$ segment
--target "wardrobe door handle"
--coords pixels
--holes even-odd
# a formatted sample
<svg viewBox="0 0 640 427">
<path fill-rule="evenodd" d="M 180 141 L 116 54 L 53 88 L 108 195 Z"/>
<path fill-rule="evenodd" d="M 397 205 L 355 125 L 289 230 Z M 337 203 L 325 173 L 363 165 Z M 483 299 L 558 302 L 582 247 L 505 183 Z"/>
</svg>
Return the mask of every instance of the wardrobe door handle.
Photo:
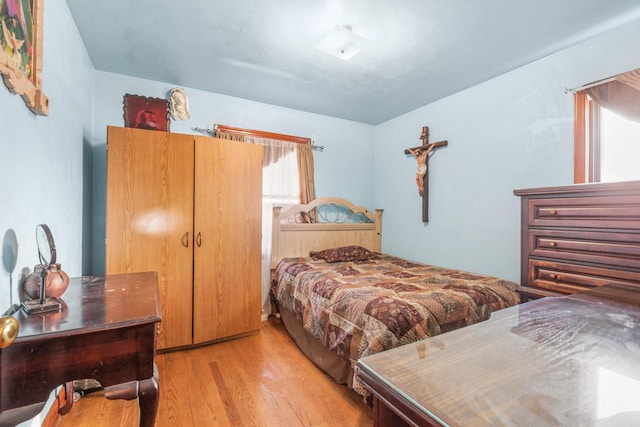
<svg viewBox="0 0 640 427">
<path fill-rule="evenodd" d="M 202 233 L 200 232 L 199 231 L 196 239 L 196 243 L 198 247 L 201 247 L 202 239 Z"/>
<path fill-rule="evenodd" d="M 189 246 L 189 232 L 186 232 L 184 236 L 183 234 L 182 241 L 183 246 L 188 248 Z"/>
</svg>

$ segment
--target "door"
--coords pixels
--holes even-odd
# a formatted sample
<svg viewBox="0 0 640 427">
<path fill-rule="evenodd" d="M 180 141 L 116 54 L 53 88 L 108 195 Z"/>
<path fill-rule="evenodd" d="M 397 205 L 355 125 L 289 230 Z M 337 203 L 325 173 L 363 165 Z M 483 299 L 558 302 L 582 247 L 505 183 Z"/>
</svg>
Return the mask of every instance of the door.
<svg viewBox="0 0 640 427">
<path fill-rule="evenodd" d="M 162 307 L 162 320 L 157 344 L 159 349 L 192 344 L 193 213 L 194 136 L 155 131 L 126 128 L 108 127 L 107 169 L 106 246 L 106 274 L 157 271 L 159 293 Z"/>
<path fill-rule="evenodd" d="M 194 228 L 196 243 L 194 250 L 194 343 L 200 343 L 240 334 L 259 329 L 261 310 L 260 304 L 261 246 L 262 147 L 258 145 L 207 137 L 195 137 L 196 160 L 195 173 L 195 213 Z"/>
</svg>

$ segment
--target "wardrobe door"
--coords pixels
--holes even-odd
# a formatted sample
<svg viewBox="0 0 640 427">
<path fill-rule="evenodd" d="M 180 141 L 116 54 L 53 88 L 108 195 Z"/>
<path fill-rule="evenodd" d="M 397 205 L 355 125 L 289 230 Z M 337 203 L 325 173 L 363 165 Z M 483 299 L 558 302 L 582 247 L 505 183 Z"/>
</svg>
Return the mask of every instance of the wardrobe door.
<svg viewBox="0 0 640 427">
<path fill-rule="evenodd" d="M 152 271 L 157 271 L 159 292 L 162 308 L 162 320 L 159 331 L 158 348 L 178 347 L 192 344 L 193 214 L 193 203 L 194 145 L 193 136 L 139 129 L 108 127 L 107 166 L 106 249 L 106 274 Z"/>
<path fill-rule="evenodd" d="M 194 232 L 196 232 L 194 254 L 194 343 L 201 343 L 240 334 L 259 329 L 261 310 L 260 304 L 261 246 L 262 146 L 207 137 L 196 137 L 195 200 Z"/>
</svg>

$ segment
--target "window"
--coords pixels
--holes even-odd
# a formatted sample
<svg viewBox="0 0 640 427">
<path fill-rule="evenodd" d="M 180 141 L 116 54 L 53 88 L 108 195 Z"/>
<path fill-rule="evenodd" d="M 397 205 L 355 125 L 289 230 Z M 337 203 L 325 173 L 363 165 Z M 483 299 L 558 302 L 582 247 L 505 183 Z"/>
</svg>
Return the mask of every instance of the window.
<svg viewBox="0 0 640 427">
<path fill-rule="evenodd" d="M 300 203 L 299 167 L 296 146 L 292 143 L 273 143 L 267 148 L 265 148 L 265 156 L 272 157 L 263 162 L 263 204 L 270 204 L 274 206 L 288 206 Z"/>
<path fill-rule="evenodd" d="M 636 180 L 640 180 L 640 122 L 627 119 L 601 106 L 600 117 L 600 181 L 605 182 Z"/>
<path fill-rule="evenodd" d="M 575 93 L 575 138 L 574 179 L 575 183 L 592 182 L 604 182 L 640 180 L 640 118 L 640 69 L 589 85 Z"/>
</svg>

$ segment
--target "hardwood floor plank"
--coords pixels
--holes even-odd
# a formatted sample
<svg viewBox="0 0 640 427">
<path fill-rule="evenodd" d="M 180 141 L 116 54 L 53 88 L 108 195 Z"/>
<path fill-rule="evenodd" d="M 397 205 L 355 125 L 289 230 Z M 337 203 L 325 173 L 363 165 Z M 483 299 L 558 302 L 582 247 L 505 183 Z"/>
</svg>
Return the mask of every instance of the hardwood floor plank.
<svg viewBox="0 0 640 427">
<path fill-rule="evenodd" d="M 194 349 L 159 354 L 156 359 L 160 376 L 160 400 L 156 427 L 205 426 L 255 426 L 264 427 L 299 426 L 322 427 L 346 426 L 367 427 L 373 425 L 372 411 L 363 403 L 361 397 L 345 386 L 337 384 L 304 356 L 289 336 L 279 319 L 272 318 L 263 323 L 260 332 L 249 336 Z M 81 398 L 67 415 L 58 420 L 56 427 L 126 427 L 138 425 L 137 401 L 110 401 L 105 399 L 100 391 Z"/>
<path fill-rule="evenodd" d="M 192 420 L 208 420 L 210 426 L 223 426 L 231 424 L 225 410 L 219 385 L 209 373 L 209 364 L 211 363 L 208 357 L 201 357 L 199 352 L 192 352 L 191 371 L 190 375 L 192 387 L 198 387 L 189 391 L 188 396 Z M 192 381 L 195 379 L 203 379 L 199 381 Z"/>
<path fill-rule="evenodd" d="M 193 420 L 207 420 L 207 425 L 218 426 L 230 425 L 224 411 L 217 386 L 208 373 L 208 358 L 199 349 L 163 354 L 159 355 L 157 363 L 160 374 L 161 382 L 160 400 L 157 425 L 184 426 L 193 426 Z"/>
</svg>

